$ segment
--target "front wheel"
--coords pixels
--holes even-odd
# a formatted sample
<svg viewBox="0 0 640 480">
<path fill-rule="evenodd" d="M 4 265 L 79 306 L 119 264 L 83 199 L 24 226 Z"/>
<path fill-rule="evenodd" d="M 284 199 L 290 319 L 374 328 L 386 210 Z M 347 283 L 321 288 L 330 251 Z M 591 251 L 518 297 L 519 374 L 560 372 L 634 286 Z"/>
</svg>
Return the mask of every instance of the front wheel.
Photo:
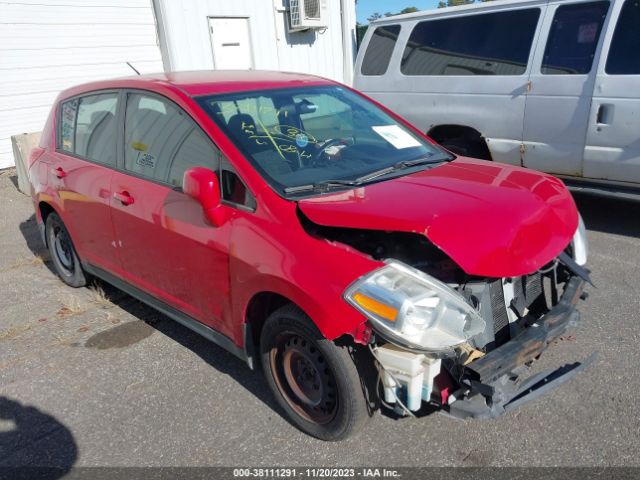
<svg viewBox="0 0 640 480">
<path fill-rule="evenodd" d="M 330 441 L 342 440 L 355 433 L 362 428 L 370 416 L 359 373 L 347 348 L 339 346 L 323 337 L 309 318 L 298 308 L 293 305 L 286 305 L 269 316 L 262 330 L 260 342 L 262 364 L 268 384 L 274 393 L 278 402 L 293 423 L 303 431 L 319 439 Z"/>
</svg>

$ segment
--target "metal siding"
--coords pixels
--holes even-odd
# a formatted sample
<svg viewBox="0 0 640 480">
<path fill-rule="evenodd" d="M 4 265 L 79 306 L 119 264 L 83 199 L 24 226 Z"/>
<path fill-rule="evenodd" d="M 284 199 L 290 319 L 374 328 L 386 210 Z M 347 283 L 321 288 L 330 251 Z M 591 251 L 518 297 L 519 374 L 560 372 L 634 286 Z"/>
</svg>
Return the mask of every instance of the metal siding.
<svg viewBox="0 0 640 480">
<path fill-rule="evenodd" d="M 158 45 L 151 0 L 23 0 L 12 2 L 0 0 L 0 168 L 10 167 L 14 162 L 10 139 L 11 135 L 41 130 L 54 100 L 59 91 L 76 84 L 98 79 L 133 74 L 125 62 L 129 61 L 143 73 L 164 70 Z"/>
<path fill-rule="evenodd" d="M 196 70 L 213 68 L 213 57 L 207 19 L 209 17 L 247 17 L 249 21 L 254 68 L 261 69 L 291 71 L 315 74 L 344 82 L 341 12 L 340 0 L 327 0 L 327 12 L 328 28 L 322 33 L 318 31 L 291 33 L 287 32 L 287 13 L 283 11 L 284 0 L 235 0 L 231 2 L 221 2 L 217 0 L 193 0 L 188 2 L 176 0 L 158 0 L 165 23 L 164 28 L 166 32 L 169 54 L 173 70 Z"/>
</svg>

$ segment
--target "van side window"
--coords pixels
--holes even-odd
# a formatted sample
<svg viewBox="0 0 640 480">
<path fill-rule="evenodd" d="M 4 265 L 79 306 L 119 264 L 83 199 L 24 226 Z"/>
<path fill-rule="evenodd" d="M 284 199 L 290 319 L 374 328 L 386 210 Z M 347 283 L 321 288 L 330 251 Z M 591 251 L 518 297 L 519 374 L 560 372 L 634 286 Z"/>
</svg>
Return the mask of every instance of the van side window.
<svg viewBox="0 0 640 480">
<path fill-rule="evenodd" d="M 61 119 L 60 146 L 62 150 L 96 162 L 115 167 L 116 161 L 116 111 L 118 99 L 118 93 L 106 93 L 85 96 L 71 100 L 62 104 Z"/>
<path fill-rule="evenodd" d="M 469 15 L 437 20 L 429 20 L 418 23 L 413 30 L 404 51 L 401 66 L 402 73 L 406 75 L 521 75 L 525 73 L 535 33 L 540 15 L 540 9 L 535 8 L 485 14 Z"/>
<path fill-rule="evenodd" d="M 594 2 L 559 6 L 555 13 L 544 53 L 541 70 L 542 74 L 557 75 L 588 74 L 591 70 L 598 42 L 604 21 L 610 4 L 606 1 Z"/>
<path fill-rule="evenodd" d="M 636 75 L 640 73 L 640 0 L 626 0 L 621 11 L 611 44 L 605 70 L 607 74 L 614 75 Z"/>
<path fill-rule="evenodd" d="M 184 171 L 192 167 L 199 166 L 207 167 L 214 171 L 218 169 L 220 153 L 206 135 L 184 111 L 171 102 L 163 100 L 158 97 L 135 93 L 130 93 L 127 97 L 125 124 L 125 169 L 134 173 L 176 186 L 181 187 Z"/>
<path fill-rule="evenodd" d="M 386 72 L 401 29 L 400 25 L 387 25 L 378 27 L 374 30 L 366 50 L 361 67 L 361 73 L 364 75 L 384 75 Z"/>
</svg>

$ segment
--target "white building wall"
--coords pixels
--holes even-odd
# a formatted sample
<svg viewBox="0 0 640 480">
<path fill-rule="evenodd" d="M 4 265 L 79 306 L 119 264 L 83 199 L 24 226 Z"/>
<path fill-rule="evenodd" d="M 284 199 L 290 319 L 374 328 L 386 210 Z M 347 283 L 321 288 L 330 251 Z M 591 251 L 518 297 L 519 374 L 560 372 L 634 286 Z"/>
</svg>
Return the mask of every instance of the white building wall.
<svg viewBox="0 0 640 480">
<path fill-rule="evenodd" d="M 350 74 L 345 75 L 345 66 L 341 6 L 345 3 L 348 18 L 352 19 L 355 27 L 355 0 L 326 0 L 328 11 L 326 30 L 291 33 L 287 32 L 286 0 L 154 0 L 159 19 L 161 35 L 166 43 L 169 65 L 172 70 L 189 70 L 212 69 L 214 65 L 207 17 L 245 17 L 249 19 L 254 68 L 310 73 L 349 83 Z M 353 59 L 349 59 L 347 63 L 350 69 Z"/>
<path fill-rule="evenodd" d="M 0 0 L 0 169 L 14 164 L 10 139 L 11 135 L 41 130 L 56 95 L 65 88 L 87 81 L 134 74 L 125 62 L 129 61 L 142 73 L 162 71 L 163 65 L 157 37 L 154 15 L 151 0 Z"/>
</svg>

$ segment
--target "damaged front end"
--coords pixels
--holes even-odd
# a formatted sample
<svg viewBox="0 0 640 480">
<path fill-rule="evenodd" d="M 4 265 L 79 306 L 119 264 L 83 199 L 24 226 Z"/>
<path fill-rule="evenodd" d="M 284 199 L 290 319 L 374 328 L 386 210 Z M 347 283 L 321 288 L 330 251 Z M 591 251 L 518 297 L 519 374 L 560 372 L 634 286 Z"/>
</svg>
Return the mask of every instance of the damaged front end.
<svg viewBox="0 0 640 480">
<path fill-rule="evenodd" d="M 379 372 L 379 391 L 382 401 L 401 415 L 422 411 L 428 405 L 456 417 L 492 418 L 535 398 L 570 379 L 594 360 L 595 354 L 586 360 L 532 375 L 527 373 L 531 365 L 551 343 L 580 322 L 580 314 L 575 308 L 589 279 L 585 265 L 587 253 L 582 222 L 572 241 L 561 254 L 535 273 L 513 278 L 484 278 L 466 274 L 442 252 L 420 235 L 359 231 L 347 229 L 322 228 L 314 232 L 329 239 L 346 243 L 378 259 L 385 259 L 385 265 L 355 282 L 345 293 L 345 300 L 366 316 L 375 332 L 369 345 Z"/>
</svg>

